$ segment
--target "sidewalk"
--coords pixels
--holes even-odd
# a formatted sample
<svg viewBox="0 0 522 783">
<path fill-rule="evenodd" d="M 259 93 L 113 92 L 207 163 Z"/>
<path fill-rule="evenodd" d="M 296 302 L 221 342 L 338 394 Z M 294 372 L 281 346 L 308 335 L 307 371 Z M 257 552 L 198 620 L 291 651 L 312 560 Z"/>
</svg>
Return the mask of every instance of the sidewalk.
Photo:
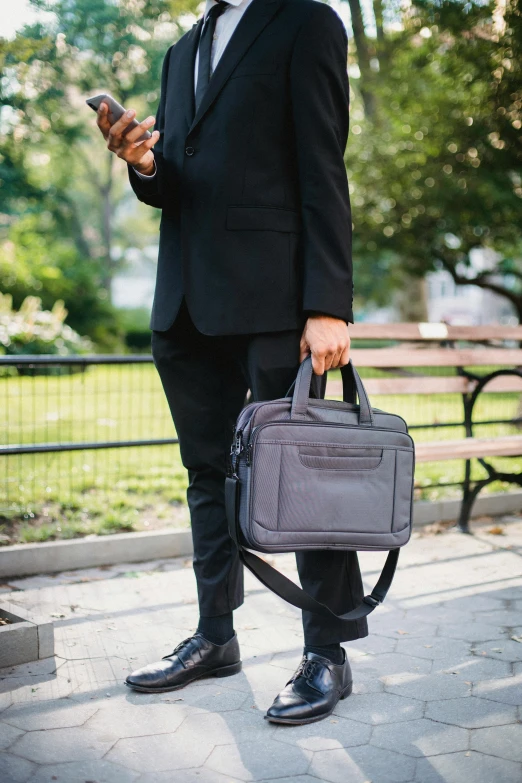
<svg viewBox="0 0 522 783">
<path fill-rule="evenodd" d="M 332 717 L 305 727 L 277 727 L 263 720 L 264 712 L 298 664 L 302 645 L 299 615 L 247 576 L 247 601 L 235 616 L 244 664 L 243 673 L 226 679 L 201 681 L 183 690 L 154 696 L 134 693 L 122 685 L 127 672 L 163 656 L 194 630 L 197 616 L 194 579 L 190 563 L 181 559 L 72 572 L 11 582 L 0 589 L 0 596 L 55 620 L 56 658 L 0 671 L 0 782 L 76 783 L 160 783 L 234 783 L 240 781 L 363 783 L 520 783 L 522 776 L 522 518 L 506 520 L 504 536 L 486 532 L 500 522 L 474 526 L 476 537 L 455 532 L 417 533 L 403 554 L 389 600 L 370 617 L 370 637 L 346 645 L 354 673 L 354 695 L 339 704 Z M 365 583 L 372 586 L 385 555 L 361 554 Z M 277 565 L 295 578 L 291 556 L 277 557 Z"/>
</svg>

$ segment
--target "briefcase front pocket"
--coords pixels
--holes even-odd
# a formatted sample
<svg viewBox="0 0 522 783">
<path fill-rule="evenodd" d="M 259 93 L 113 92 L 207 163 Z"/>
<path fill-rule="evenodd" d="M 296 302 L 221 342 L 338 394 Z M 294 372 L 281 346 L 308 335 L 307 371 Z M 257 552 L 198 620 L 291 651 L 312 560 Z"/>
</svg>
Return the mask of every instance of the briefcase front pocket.
<svg viewBox="0 0 522 783">
<path fill-rule="evenodd" d="M 299 446 L 298 450 L 300 462 L 306 467 L 318 470 L 339 470 L 343 471 L 364 470 L 373 470 L 379 467 L 383 454 L 383 449 L 364 449 L 362 454 L 360 449 L 340 448 L 336 446 Z"/>
<path fill-rule="evenodd" d="M 332 549 L 355 537 L 373 537 L 378 547 L 380 534 L 388 541 L 397 531 L 397 520 L 403 516 L 396 507 L 395 484 L 397 449 L 395 445 L 378 444 L 372 445 L 314 442 L 311 430 L 310 442 L 294 442 L 284 439 L 269 439 L 266 434 L 255 443 L 252 454 L 256 467 L 250 490 L 250 531 L 255 542 L 265 547 L 270 536 L 276 536 L 280 546 L 294 544 L 304 535 L 311 543 L 315 537 L 322 548 L 331 542 Z M 362 436 L 354 431 L 353 436 L 356 441 Z"/>
</svg>

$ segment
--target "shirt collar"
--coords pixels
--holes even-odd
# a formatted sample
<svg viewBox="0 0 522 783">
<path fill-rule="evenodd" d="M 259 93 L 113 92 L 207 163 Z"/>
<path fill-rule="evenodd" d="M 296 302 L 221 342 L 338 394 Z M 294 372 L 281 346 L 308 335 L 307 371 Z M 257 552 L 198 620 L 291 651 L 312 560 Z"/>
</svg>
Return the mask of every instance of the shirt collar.
<svg viewBox="0 0 522 783">
<path fill-rule="evenodd" d="M 206 19 L 208 13 L 213 6 L 217 4 L 216 0 L 206 0 L 206 4 L 204 14 L 204 18 Z M 243 4 L 247 0 L 226 0 L 231 6 L 237 7 Z"/>
</svg>

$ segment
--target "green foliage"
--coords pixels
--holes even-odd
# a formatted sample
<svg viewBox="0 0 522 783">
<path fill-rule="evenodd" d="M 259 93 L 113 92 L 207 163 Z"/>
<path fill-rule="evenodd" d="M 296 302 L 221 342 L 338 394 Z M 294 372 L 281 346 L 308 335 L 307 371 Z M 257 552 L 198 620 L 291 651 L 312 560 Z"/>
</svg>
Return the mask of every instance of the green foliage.
<svg viewBox="0 0 522 783">
<path fill-rule="evenodd" d="M 458 0 L 414 0 L 411 6 L 377 0 L 361 14 L 359 0 L 349 0 L 355 34 L 350 43 L 350 69 L 359 68 L 360 76 L 353 74 L 352 129 L 346 158 L 352 190 L 357 304 L 360 310 L 366 302 L 389 303 L 391 292 L 441 266 L 450 272 L 457 283 L 473 283 L 505 295 L 522 318 L 522 271 L 520 229 L 522 222 L 522 152 L 520 142 L 522 119 L 522 15 L 517 0 L 462 3 Z M 40 296 L 47 308 L 58 298 L 65 300 L 71 326 L 94 340 L 101 350 L 117 350 L 123 347 L 122 328 L 110 305 L 110 279 L 124 266 L 126 250 L 152 244 L 157 238 L 158 213 L 137 203 L 128 191 L 125 167 L 106 151 L 84 97 L 106 90 L 143 117 L 157 109 L 160 68 L 165 51 L 191 23 L 184 15 L 197 12 L 198 0 L 31 0 L 33 7 L 49 11 L 44 20 L 26 27 L 11 41 L 0 41 L 0 290 L 11 293 L 17 306 L 27 294 Z M 129 326 L 128 350 L 146 349 L 148 326 Z M 469 264 L 476 249 L 490 251 L 491 266 L 476 273 Z M 378 37 L 369 35 L 372 8 Z"/>
<path fill-rule="evenodd" d="M 0 348 L 8 355 L 47 354 L 64 356 L 84 354 L 93 349 L 89 340 L 82 337 L 64 323 L 67 313 L 61 300 L 56 301 L 51 310 L 42 310 L 40 298 L 27 296 L 18 311 L 12 309 L 12 296 L 0 294 Z"/>
<path fill-rule="evenodd" d="M 151 331 L 149 325 L 150 314 L 148 310 L 144 308 L 129 308 L 118 311 L 119 320 L 125 335 L 125 343 L 130 352 L 145 352 L 150 353 L 151 349 Z"/>
<path fill-rule="evenodd" d="M 41 299 L 44 309 L 51 309 L 56 300 L 63 300 L 67 304 L 69 326 L 79 333 L 90 337 L 100 350 L 109 352 L 122 347 L 122 331 L 113 307 L 109 303 L 105 290 L 100 284 L 101 270 L 96 274 L 96 262 L 86 264 L 71 239 L 61 235 L 54 216 L 49 212 L 30 212 L 13 224 L 0 248 L 0 290 L 13 296 L 14 308 L 19 308 L 27 295 L 37 296 Z"/>
<path fill-rule="evenodd" d="M 356 257 L 359 263 L 358 292 L 361 297 L 371 296 L 382 304 L 389 296 L 390 284 L 399 286 L 404 273 L 420 276 L 443 265 L 458 283 L 474 282 L 508 297 L 522 318 L 522 148 L 519 141 L 522 124 L 522 16 L 513 1 L 508 3 L 504 30 L 495 29 L 492 16 L 495 6 L 421 0 L 400 32 L 386 36 L 379 51 L 380 75 L 372 82 L 377 106 L 375 118 L 365 118 L 360 101 L 355 104 L 347 162 L 353 188 Z M 492 250 L 490 266 L 477 274 L 469 270 L 473 250 Z"/>
<path fill-rule="evenodd" d="M 0 40 L 0 243 L 9 242 L 0 252 L 0 286 L 19 302 L 27 293 L 36 293 L 46 301 L 63 298 L 70 313 L 71 325 L 91 337 L 103 351 L 122 348 L 117 319 L 109 304 L 111 277 L 123 265 L 126 248 L 145 246 L 157 232 L 157 217 L 135 202 L 128 192 L 126 168 L 106 150 L 91 110 L 85 105 L 85 98 L 98 92 L 110 92 L 124 104 L 133 106 L 142 117 L 156 110 L 162 60 L 167 49 L 184 31 L 177 17 L 196 8 L 195 0 L 118 0 L 31 0 L 34 8 L 50 11 L 43 21 L 25 27 L 12 41 Z"/>
</svg>

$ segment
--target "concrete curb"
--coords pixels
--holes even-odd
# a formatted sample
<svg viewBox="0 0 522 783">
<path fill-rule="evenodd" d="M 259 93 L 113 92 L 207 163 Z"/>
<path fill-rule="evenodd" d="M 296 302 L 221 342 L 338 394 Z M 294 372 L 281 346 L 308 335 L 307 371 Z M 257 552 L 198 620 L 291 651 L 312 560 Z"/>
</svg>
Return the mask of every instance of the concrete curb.
<svg viewBox="0 0 522 783">
<path fill-rule="evenodd" d="M 12 666 L 54 656 L 54 631 L 52 622 L 45 621 L 39 622 L 36 618 L 21 611 L 20 608 L 8 602 L 2 602 L 0 609 L 0 614 L 10 620 L 12 624 L 0 627 L 0 667 Z"/>
<path fill-rule="evenodd" d="M 495 516 L 522 511 L 522 491 L 514 492 L 485 494 L 477 498 L 472 509 L 472 518 L 483 516 Z M 452 500 L 430 501 L 415 501 L 414 506 L 414 526 L 423 526 L 437 522 L 454 521 L 458 518 L 461 502 L 458 498 Z"/>
<path fill-rule="evenodd" d="M 179 556 L 188 556 L 192 554 L 192 541 L 190 529 L 166 529 L 158 531 L 119 534 L 36 544 L 15 545 L 0 549 L 0 578 L 19 577 L 122 563 L 142 562 Z M 451 521 L 457 518 L 460 505 L 460 500 L 433 501 L 417 501 L 414 505 L 414 526 L 418 527 L 442 521 Z M 522 491 L 487 495 L 478 498 L 473 508 L 473 517 L 506 514 L 522 511 Z"/>
<path fill-rule="evenodd" d="M 192 551 L 191 529 L 166 529 L 158 531 L 119 534 L 62 541 L 15 545 L 0 549 L 0 578 L 26 576 L 129 562 L 142 562 L 155 559 L 189 555 Z"/>
</svg>

